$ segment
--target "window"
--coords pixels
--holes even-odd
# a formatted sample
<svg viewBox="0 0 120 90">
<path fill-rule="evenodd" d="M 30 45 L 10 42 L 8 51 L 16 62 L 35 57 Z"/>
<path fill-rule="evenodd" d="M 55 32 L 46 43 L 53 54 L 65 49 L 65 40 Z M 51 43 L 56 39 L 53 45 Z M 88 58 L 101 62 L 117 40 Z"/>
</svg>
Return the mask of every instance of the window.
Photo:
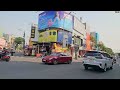
<svg viewBox="0 0 120 90">
<path fill-rule="evenodd" d="M 56 32 L 53 32 L 53 35 L 56 35 Z"/>
<path fill-rule="evenodd" d="M 51 35 L 51 31 L 49 34 Z"/>
<path fill-rule="evenodd" d="M 110 55 L 106 53 L 102 53 L 103 56 L 109 58 L 110 58 Z"/>
<path fill-rule="evenodd" d="M 81 39 L 81 46 L 83 46 L 83 39 Z"/>
<path fill-rule="evenodd" d="M 34 31 L 36 30 L 32 30 L 32 33 L 36 32 Z"/>
<path fill-rule="evenodd" d="M 72 40 L 72 41 L 74 45 L 74 40 Z"/>
<path fill-rule="evenodd" d="M 67 54 L 63 53 L 59 54 L 62 56 L 67 56 Z"/>
<path fill-rule="evenodd" d="M 43 35 L 38 36 L 41 37 L 43 37 Z"/>
<path fill-rule="evenodd" d="M 87 56 L 95 56 L 93 57 L 97 56 L 100 56 L 101 54 L 97 52 L 88 52 L 84 55 Z"/>
<path fill-rule="evenodd" d="M 49 56 L 59 56 L 61 54 L 59 53 L 53 53 Z"/>
</svg>

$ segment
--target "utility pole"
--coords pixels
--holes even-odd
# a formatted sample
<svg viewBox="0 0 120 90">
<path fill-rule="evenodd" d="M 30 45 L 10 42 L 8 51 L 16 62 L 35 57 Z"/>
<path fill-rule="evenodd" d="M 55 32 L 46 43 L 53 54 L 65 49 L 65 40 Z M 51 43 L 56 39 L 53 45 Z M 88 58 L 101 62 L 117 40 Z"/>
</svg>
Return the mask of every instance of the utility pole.
<svg viewBox="0 0 120 90">
<path fill-rule="evenodd" d="M 25 46 L 25 30 L 24 32 L 23 39 L 24 37 L 23 46 L 23 50 Z"/>
</svg>

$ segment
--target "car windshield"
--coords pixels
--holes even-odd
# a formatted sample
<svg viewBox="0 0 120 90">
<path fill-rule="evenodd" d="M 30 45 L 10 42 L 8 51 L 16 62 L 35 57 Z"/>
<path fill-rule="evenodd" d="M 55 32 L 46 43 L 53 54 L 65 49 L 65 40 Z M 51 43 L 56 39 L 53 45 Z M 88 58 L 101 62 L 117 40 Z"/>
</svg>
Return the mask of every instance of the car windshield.
<svg viewBox="0 0 120 90">
<path fill-rule="evenodd" d="M 49 56 L 57 56 L 61 54 L 58 53 L 53 53 Z"/>
<path fill-rule="evenodd" d="M 95 56 L 100 56 L 100 53 L 88 52 L 85 54 L 85 58 L 87 56 L 97 57 Z"/>
</svg>

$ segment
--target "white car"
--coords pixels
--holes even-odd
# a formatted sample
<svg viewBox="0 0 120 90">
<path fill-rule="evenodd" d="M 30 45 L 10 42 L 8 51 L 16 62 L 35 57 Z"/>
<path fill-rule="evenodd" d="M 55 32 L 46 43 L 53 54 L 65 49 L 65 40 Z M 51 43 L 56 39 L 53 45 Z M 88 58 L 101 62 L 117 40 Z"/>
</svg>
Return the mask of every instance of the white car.
<svg viewBox="0 0 120 90">
<path fill-rule="evenodd" d="M 108 54 L 104 52 L 92 51 L 87 51 L 85 55 L 84 54 L 83 64 L 86 71 L 89 67 L 98 68 L 102 69 L 104 72 L 107 71 L 108 68 L 113 69 L 113 61 L 112 57 Z"/>
</svg>

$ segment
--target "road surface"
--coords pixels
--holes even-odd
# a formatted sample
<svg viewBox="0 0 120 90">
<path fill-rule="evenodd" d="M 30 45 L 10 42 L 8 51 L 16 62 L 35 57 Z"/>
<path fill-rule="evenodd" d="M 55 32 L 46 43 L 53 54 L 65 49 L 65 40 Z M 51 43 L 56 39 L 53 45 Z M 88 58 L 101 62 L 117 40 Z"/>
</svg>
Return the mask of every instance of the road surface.
<svg viewBox="0 0 120 90">
<path fill-rule="evenodd" d="M 117 60 L 117 64 L 115 64 L 113 70 L 109 70 L 106 72 L 96 71 L 92 69 L 88 70 L 84 70 L 84 68 L 81 62 L 72 62 L 72 64 L 66 64 L 50 65 L 46 65 L 42 63 L 40 59 L 29 57 L 24 57 L 17 55 L 19 56 L 14 56 L 13 60 L 12 60 L 9 62 L 0 62 L 0 79 L 120 79 L 120 68 L 119 63 L 120 65 L 120 59 Z M 36 62 L 34 60 L 38 61 Z M 35 62 L 31 62 L 33 61 L 34 61 Z"/>
</svg>

